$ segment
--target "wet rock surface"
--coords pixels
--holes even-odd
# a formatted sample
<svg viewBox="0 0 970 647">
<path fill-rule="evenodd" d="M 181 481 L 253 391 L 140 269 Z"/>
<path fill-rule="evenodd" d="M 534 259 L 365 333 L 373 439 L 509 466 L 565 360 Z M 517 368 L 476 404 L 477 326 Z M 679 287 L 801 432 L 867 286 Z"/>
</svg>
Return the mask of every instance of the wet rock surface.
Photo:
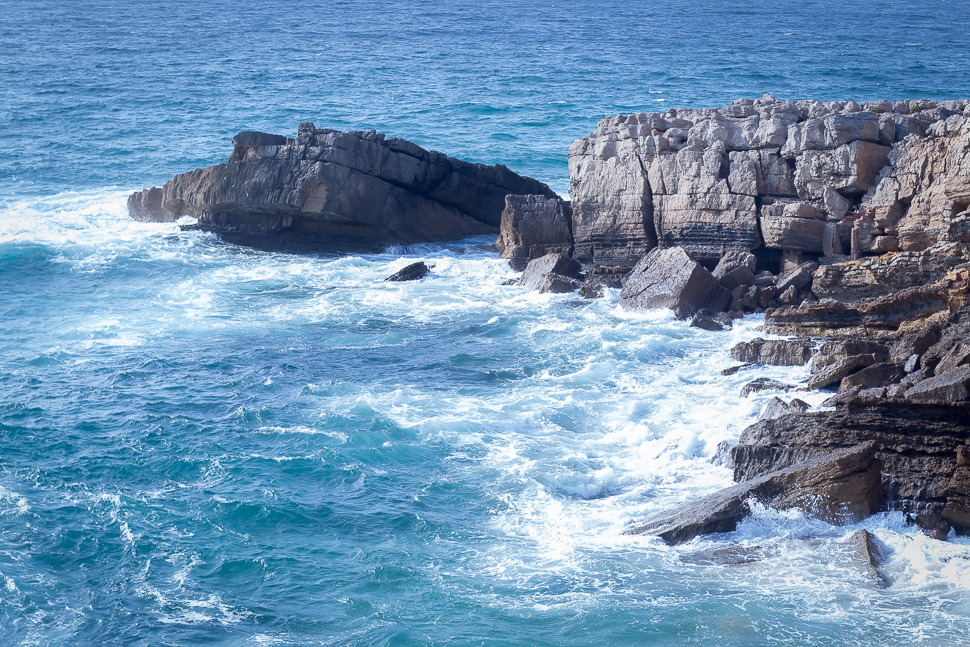
<svg viewBox="0 0 970 647">
<path fill-rule="evenodd" d="M 873 445 L 869 443 L 850 448 L 838 450 L 795 466 L 776 471 L 647 518 L 642 524 L 628 530 L 626 534 L 649 534 L 659 536 L 671 544 L 683 543 L 701 534 L 734 531 L 741 520 L 750 513 L 750 500 L 756 500 L 775 509 L 783 510 L 798 507 L 821 519 L 838 524 L 852 523 L 868 516 L 882 505 L 881 473 Z"/>
</svg>

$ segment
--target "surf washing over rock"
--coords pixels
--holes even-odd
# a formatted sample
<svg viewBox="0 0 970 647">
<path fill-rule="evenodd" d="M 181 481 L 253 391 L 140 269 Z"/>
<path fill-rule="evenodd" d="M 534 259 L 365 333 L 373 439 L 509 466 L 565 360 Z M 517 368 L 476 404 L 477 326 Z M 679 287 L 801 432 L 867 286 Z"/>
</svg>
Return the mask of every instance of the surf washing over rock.
<svg viewBox="0 0 970 647">
<path fill-rule="evenodd" d="M 745 365 L 812 365 L 806 389 L 839 389 L 827 402 L 836 412 L 807 414 L 805 402 L 775 399 L 763 412 L 764 420 L 744 431 L 739 446 L 721 451 L 740 485 L 655 516 L 629 530 L 683 543 L 703 533 L 734 531 L 755 503 L 782 510 L 798 507 L 831 523 L 855 523 L 881 510 L 902 510 L 931 537 L 970 533 L 970 273 L 970 109 L 965 101 L 832 102 L 782 101 L 768 95 L 758 100 L 740 99 L 721 109 L 680 109 L 607 118 L 569 148 L 570 202 L 555 195 L 547 186 L 498 166 L 468 164 L 377 133 L 342 133 L 302 123 L 296 140 L 252 131 L 238 134 L 228 163 L 178 176 L 163 187 L 133 194 L 127 202 L 133 218 L 171 222 L 186 214 L 198 218 L 196 227 L 241 243 L 297 249 L 363 249 L 389 244 L 453 240 L 500 229 L 496 248 L 521 275 L 521 289 L 601 297 L 606 289 L 621 289 L 619 305 L 634 312 L 666 307 L 698 328 L 722 332 L 747 313 L 764 313 L 766 332 L 800 335 L 795 341 L 757 340 L 740 344 L 731 353 Z M 388 280 L 422 280 L 430 270 L 422 263 L 410 266 Z M 789 390 L 786 384 L 756 379 L 745 390 Z"/>
</svg>

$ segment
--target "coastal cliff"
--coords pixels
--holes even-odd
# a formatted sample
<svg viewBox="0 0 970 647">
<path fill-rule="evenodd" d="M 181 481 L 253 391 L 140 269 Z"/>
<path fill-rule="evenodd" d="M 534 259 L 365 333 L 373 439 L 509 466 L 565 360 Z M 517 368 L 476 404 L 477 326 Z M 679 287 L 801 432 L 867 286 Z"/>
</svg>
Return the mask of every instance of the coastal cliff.
<svg viewBox="0 0 970 647">
<path fill-rule="evenodd" d="M 749 512 L 751 499 L 778 508 L 800 507 L 834 523 L 852 522 L 882 510 L 902 510 L 933 537 L 970 533 L 970 287 L 970 109 L 965 101 L 832 102 L 782 101 L 768 95 L 717 109 L 683 109 L 606 118 L 569 148 L 570 201 L 504 167 L 463 162 L 372 131 L 345 133 L 301 124 L 296 140 L 254 132 L 239 133 L 227 163 L 182 174 L 158 188 L 132 194 L 127 206 L 138 220 L 173 221 L 186 214 L 198 218 L 196 227 L 246 245 L 301 250 L 379 250 L 385 245 L 449 240 L 497 232 L 496 249 L 521 275 L 523 289 L 601 297 L 607 288 L 620 289 L 619 305 L 632 311 L 664 307 L 700 328 L 720 332 L 748 313 L 764 313 L 766 332 L 796 339 L 759 339 L 735 347 L 736 370 L 756 371 L 761 364 L 812 365 L 804 386 L 754 379 L 744 390 L 829 389 L 834 412 L 808 413 L 802 401 L 776 398 L 734 448 L 722 448 L 719 458 L 733 467 L 738 486 L 639 523 L 629 532 L 658 534 L 669 541 L 686 541 L 698 534 L 730 530 Z M 421 279 L 425 270 L 391 280 Z"/>
<path fill-rule="evenodd" d="M 754 500 L 782 510 L 794 506 L 834 523 L 854 522 L 880 510 L 903 510 L 929 535 L 943 540 L 950 530 L 970 534 L 970 484 L 966 465 L 970 450 L 970 115 L 966 101 L 835 102 L 783 101 L 767 96 L 718 109 L 682 109 L 607 118 L 569 149 L 570 204 L 526 202 L 520 195 L 508 197 L 498 249 L 513 267 L 526 266 L 523 283 L 540 290 L 567 291 L 580 285 L 583 297 L 598 297 L 604 287 L 621 287 L 620 306 L 635 310 L 665 307 L 699 327 L 717 332 L 751 311 L 765 314 L 765 332 L 797 336 L 791 340 L 757 340 L 737 346 L 731 354 L 744 364 L 731 370 L 755 370 L 761 364 L 811 365 L 811 376 L 803 386 L 756 378 L 745 390 L 831 389 L 833 413 L 807 413 L 801 400 L 775 398 L 734 448 L 724 448 L 719 458 L 733 467 L 739 485 L 645 520 L 629 532 L 656 534 L 675 544 L 705 533 L 732 530 Z M 586 268 L 560 277 L 550 268 L 567 267 L 568 252 Z M 529 249 L 549 255 L 531 259 Z"/>
</svg>

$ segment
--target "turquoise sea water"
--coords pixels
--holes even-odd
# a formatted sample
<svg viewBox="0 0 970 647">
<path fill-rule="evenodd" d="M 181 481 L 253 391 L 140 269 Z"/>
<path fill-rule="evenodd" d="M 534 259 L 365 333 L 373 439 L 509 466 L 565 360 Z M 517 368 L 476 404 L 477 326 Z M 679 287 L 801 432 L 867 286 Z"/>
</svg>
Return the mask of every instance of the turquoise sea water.
<svg viewBox="0 0 970 647">
<path fill-rule="evenodd" d="M 730 472 L 709 462 L 719 441 L 734 440 L 771 394 L 740 399 L 739 388 L 755 376 L 800 380 L 806 370 L 775 368 L 722 377 L 733 343 L 757 336 L 757 317 L 722 335 L 691 329 L 662 312 L 632 315 L 617 308 L 617 294 L 589 303 L 567 295 L 533 295 L 500 284 L 515 274 L 477 239 L 362 256 L 272 254 L 234 247 L 208 235 L 127 219 L 126 194 L 227 157 L 231 134 L 248 128 L 293 135 L 300 120 L 341 129 L 378 129 L 475 162 L 501 163 L 567 190 L 566 148 L 606 114 L 727 103 L 736 96 L 833 99 L 970 98 L 965 3 L 703 3 L 455 2 L 209 3 L 5 2 L 0 17 L 0 513 L 0 644 L 8 645 L 845 645 L 970 644 L 970 542 L 928 540 L 889 513 L 848 529 L 764 510 L 733 533 L 670 549 L 655 539 L 620 535 L 629 523 L 653 511 L 730 483 Z M 888 589 L 876 589 L 841 541 L 857 526 L 874 531 L 887 554 Z M 391 285 L 381 279 L 417 258 L 436 264 L 423 282 Z M 737 545 L 758 549 L 751 564 L 717 565 L 705 552 Z"/>
</svg>

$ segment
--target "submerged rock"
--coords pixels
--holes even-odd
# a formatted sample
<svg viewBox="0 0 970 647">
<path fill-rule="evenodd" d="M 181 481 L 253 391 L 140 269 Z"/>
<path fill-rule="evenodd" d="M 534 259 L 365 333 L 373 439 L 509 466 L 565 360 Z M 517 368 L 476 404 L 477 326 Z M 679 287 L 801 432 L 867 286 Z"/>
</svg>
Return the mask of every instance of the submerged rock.
<svg viewBox="0 0 970 647">
<path fill-rule="evenodd" d="M 409 281 L 421 279 L 428 275 L 430 271 L 434 266 L 429 266 L 422 261 L 409 265 L 383 280 L 388 281 Z"/>
</svg>

